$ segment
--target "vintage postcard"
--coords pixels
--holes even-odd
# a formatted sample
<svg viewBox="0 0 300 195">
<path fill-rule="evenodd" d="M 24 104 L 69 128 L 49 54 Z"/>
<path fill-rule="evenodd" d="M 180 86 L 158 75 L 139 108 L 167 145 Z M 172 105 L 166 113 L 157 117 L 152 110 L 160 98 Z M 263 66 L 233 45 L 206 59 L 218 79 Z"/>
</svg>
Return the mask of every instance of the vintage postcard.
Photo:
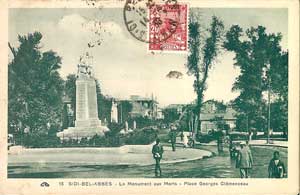
<svg viewBox="0 0 300 195">
<path fill-rule="evenodd" d="M 1 77 L 0 147 L 0 194 L 200 194 L 279 194 L 295 195 L 299 193 L 299 0 L 268 0 L 264 1 L 228 0 L 213 1 L 202 0 L 0 0 L 0 20 L 1 28 L 0 45 Z"/>
</svg>

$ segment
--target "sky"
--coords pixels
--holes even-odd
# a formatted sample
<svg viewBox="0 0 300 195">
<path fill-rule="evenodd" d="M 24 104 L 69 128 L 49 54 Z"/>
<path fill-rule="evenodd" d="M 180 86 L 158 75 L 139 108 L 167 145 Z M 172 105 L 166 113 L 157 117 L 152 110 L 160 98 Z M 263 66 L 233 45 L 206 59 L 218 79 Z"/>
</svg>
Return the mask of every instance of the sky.
<svg viewBox="0 0 300 195">
<path fill-rule="evenodd" d="M 193 87 L 193 76 L 186 75 L 187 71 L 186 66 L 187 53 L 159 53 L 153 54 L 147 51 L 147 44 L 136 39 L 128 32 L 124 23 L 122 8 L 83 8 L 79 9 L 61 8 L 42 9 L 36 8 L 28 9 L 9 9 L 9 41 L 14 47 L 18 47 L 17 35 L 24 35 L 37 31 L 41 32 L 43 36 L 41 43 L 43 51 L 54 50 L 62 59 L 60 74 L 64 79 L 69 74 L 76 74 L 80 56 L 87 52 L 94 56 L 93 62 L 94 76 L 100 81 L 102 93 L 116 98 L 125 99 L 132 95 L 138 95 L 146 97 L 156 96 L 161 106 L 165 106 L 169 104 L 183 104 L 192 102 L 196 97 Z M 231 25 L 237 24 L 245 30 L 250 27 L 265 26 L 268 33 L 281 33 L 283 37 L 281 44 L 284 50 L 288 49 L 288 14 L 287 9 L 278 9 L 218 8 L 211 9 L 207 8 L 197 9 L 201 14 L 200 23 L 207 28 L 213 15 L 219 17 L 224 23 L 225 29 L 229 29 Z M 239 74 L 239 69 L 233 66 L 234 62 L 234 54 L 226 51 L 221 51 L 216 62 L 210 71 L 207 83 L 208 87 L 204 94 L 204 100 L 214 99 L 227 102 L 237 97 L 238 92 L 232 92 L 232 85 Z M 183 79 L 170 79 L 165 76 L 171 71 L 178 71 L 184 74 Z M 98 21 L 102 22 L 99 30 L 100 36 L 95 34 L 95 24 L 99 25 Z M 99 39 L 102 44 L 89 48 L 87 43 L 97 43 Z M 9 59 L 13 58 L 10 53 Z"/>
</svg>

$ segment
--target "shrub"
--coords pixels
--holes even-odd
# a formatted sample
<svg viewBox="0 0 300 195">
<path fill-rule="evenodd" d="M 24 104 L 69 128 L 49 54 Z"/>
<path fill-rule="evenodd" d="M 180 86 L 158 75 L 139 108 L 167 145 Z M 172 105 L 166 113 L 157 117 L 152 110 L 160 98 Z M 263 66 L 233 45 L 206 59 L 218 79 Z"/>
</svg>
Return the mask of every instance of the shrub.
<svg viewBox="0 0 300 195">
<path fill-rule="evenodd" d="M 23 140 L 24 146 L 29 147 L 38 148 L 55 147 L 59 147 L 60 145 L 60 140 L 58 137 L 54 136 L 50 136 L 42 134 L 29 134 L 24 136 Z"/>
<path fill-rule="evenodd" d="M 154 142 L 157 136 L 157 130 L 149 129 L 144 129 L 142 130 L 137 130 L 128 135 L 125 142 L 126 144 L 130 144 L 135 145 L 135 144 L 140 145 L 150 144 L 150 143 Z"/>
</svg>

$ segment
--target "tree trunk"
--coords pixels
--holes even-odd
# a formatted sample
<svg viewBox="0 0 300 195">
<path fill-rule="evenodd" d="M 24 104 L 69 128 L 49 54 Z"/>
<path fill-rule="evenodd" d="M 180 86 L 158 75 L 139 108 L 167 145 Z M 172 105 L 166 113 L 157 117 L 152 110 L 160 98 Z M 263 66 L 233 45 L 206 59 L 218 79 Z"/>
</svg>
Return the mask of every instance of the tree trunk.
<svg viewBox="0 0 300 195">
<path fill-rule="evenodd" d="M 193 140 L 195 140 L 196 136 L 197 132 L 198 134 L 198 130 L 199 120 L 198 115 L 195 115 L 194 129 L 193 134 Z"/>
</svg>

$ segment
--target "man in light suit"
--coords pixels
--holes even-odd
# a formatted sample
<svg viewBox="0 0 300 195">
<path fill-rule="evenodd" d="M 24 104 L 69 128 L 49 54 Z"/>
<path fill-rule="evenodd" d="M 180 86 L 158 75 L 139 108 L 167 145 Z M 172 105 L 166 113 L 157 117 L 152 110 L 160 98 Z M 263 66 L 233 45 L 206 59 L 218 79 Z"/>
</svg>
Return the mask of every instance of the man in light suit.
<svg viewBox="0 0 300 195">
<path fill-rule="evenodd" d="M 240 170 L 241 179 L 242 178 L 248 178 L 250 177 L 249 172 L 253 165 L 253 159 L 250 148 L 248 146 L 247 148 L 245 143 L 241 143 L 241 148 L 238 154 L 237 161 L 237 168 L 241 169 Z"/>
</svg>

